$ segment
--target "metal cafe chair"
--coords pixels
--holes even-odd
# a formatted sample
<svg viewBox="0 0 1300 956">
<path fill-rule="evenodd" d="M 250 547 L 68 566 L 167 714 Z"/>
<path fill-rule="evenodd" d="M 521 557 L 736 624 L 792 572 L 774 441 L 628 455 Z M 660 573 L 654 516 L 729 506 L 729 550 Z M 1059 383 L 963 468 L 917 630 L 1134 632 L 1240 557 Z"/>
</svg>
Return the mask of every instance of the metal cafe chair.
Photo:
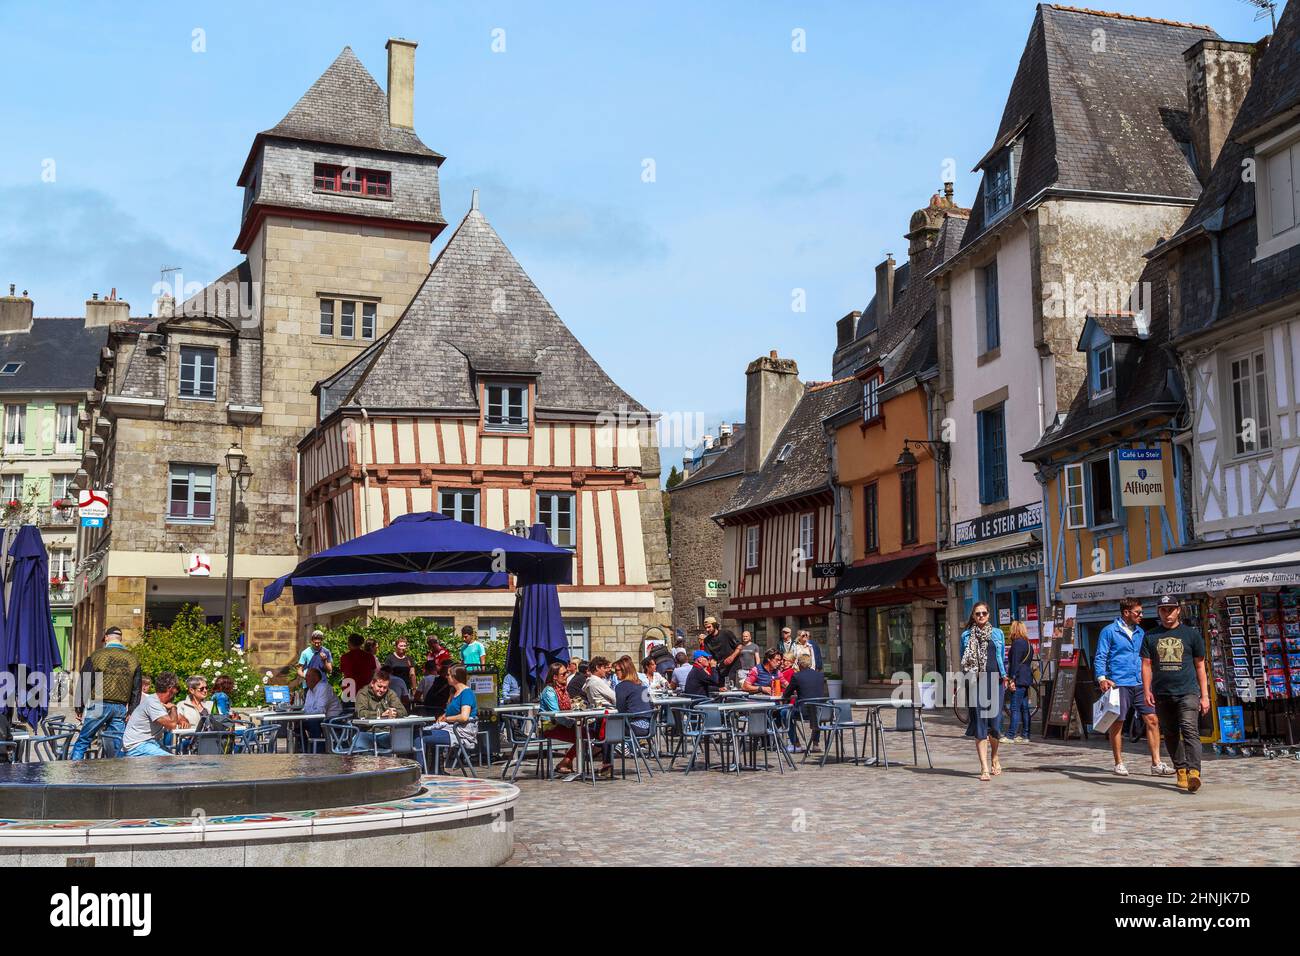
<svg viewBox="0 0 1300 956">
<path fill-rule="evenodd" d="M 798 746 L 805 754 L 802 762 L 806 762 L 811 735 L 806 728 L 816 725 L 818 716 L 816 708 L 818 704 L 827 703 L 830 699 L 826 697 L 809 698 L 802 700 L 797 700 L 791 705 L 791 709 L 787 719 L 793 723 L 794 735 Z"/>
<path fill-rule="evenodd" d="M 527 757 L 529 748 L 535 745 L 536 777 L 542 778 L 542 759 L 546 760 L 546 778 L 553 776 L 553 740 L 540 734 L 540 717 L 536 714 L 503 713 L 498 715 L 503 722 L 506 744 L 510 750 L 502 770 L 502 780 L 510 772 L 512 784 L 516 779 L 523 762 Z"/>
<path fill-rule="evenodd" d="M 817 728 L 825 739 L 819 766 L 824 766 L 829 756 L 832 740 L 834 738 L 838 760 L 843 761 L 843 736 L 846 731 L 850 733 L 852 742 L 854 763 L 860 760 L 857 731 L 869 727 L 868 721 L 854 721 L 852 713 L 852 707 L 849 701 L 837 701 L 833 700 L 813 705 L 817 715 Z"/>
<path fill-rule="evenodd" d="M 232 729 L 224 730 L 200 730 L 180 738 L 180 746 L 177 752 L 198 755 L 223 755 L 235 752 L 237 733 Z"/>
<path fill-rule="evenodd" d="M 904 702 L 900 705 L 896 705 L 892 708 L 896 716 L 895 724 L 892 728 L 885 726 L 878 709 L 876 715 L 876 725 L 880 749 L 880 757 L 884 767 L 888 769 L 889 765 L 885 749 L 884 734 L 889 733 L 911 733 L 914 765 L 919 766 L 919 761 L 916 737 L 919 729 L 927 758 L 929 768 L 934 769 L 923 722 L 923 710 L 920 704 Z"/>
<path fill-rule="evenodd" d="M 60 733 L 33 736 L 27 739 L 28 753 L 34 755 L 35 762 L 51 762 L 67 760 L 73 741 L 77 735 L 77 730 L 68 730 Z"/>
<path fill-rule="evenodd" d="M 631 714 L 615 714 L 606 715 L 604 743 L 611 746 L 617 745 L 620 756 L 621 777 L 626 780 L 626 763 L 628 755 L 632 756 L 634 769 L 638 782 L 642 782 L 640 768 L 643 763 L 648 777 L 653 775 L 646 756 L 641 747 L 641 743 L 649 740 L 653 731 L 653 725 L 647 733 L 638 735 L 634 730 Z"/>
<path fill-rule="evenodd" d="M 685 772 L 688 776 L 694 766 L 701 741 L 705 741 L 705 769 L 708 770 L 708 742 L 716 738 L 724 752 L 733 739 L 732 730 L 716 707 L 703 706 L 698 708 L 674 708 L 680 719 L 683 743 L 690 740 L 691 750 Z M 669 769 L 673 769 L 678 754 L 674 753 L 670 760 Z"/>
<path fill-rule="evenodd" d="M 266 724 L 246 729 L 236 744 L 234 752 L 240 754 L 268 754 L 276 752 L 276 745 L 281 727 L 277 724 Z"/>
<path fill-rule="evenodd" d="M 437 775 L 443 771 L 442 753 L 447 750 L 449 758 L 446 762 L 445 769 L 460 768 L 463 777 L 470 777 L 469 768 L 473 766 L 473 761 L 470 753 L 456 733 L 450 732 L 450 743 L 427 743 L 425 748 L 432 748 L 433 756 L 433 765 L 432 774 Z"/>
<path fill-rule="evenodd" d="M 757 748 L 761 746 L 764 757 L 764 769 L 770 769 L 769 754 L 774 749 L 777 754 L 778 769 L 783 775 L 785 762 L 789 762 L 791 769 L 795 769 L 794 761 L 786 751 L 780 737 L 781 726 L 777 718 L 777 713 L 781 708 L 747 711 L 743 727 L 737 731 L 741 745 L 754 748 L 754 764 L 756 768 Z"/>
<path fill-rule="evenodd" d="M 341 718 L 323 721 L 322 726 L 326 735 L 327 747 L 331 754 L 346 755 L 351 753 L 351 747 L 356 731 L 349 720 Z"/>
</svg>

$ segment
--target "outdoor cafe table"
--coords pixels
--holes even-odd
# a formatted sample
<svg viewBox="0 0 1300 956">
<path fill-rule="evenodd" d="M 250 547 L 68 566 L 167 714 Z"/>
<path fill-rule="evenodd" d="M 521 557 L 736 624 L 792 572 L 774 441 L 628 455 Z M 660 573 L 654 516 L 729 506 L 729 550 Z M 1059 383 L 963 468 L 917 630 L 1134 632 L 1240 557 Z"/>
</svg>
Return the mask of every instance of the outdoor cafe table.
<svg viewBox="0 0 1300 956">
<path fill-rule="evenodd" d="M 286 747 L 288 752 L 292 753 L 301 748 L 301 737 L 304 732 L 304 722 L 310 720 L 325 720 L 327 715 L 320 713 L 309 713 L 301 711 L 255 711 L 246 716 L 259 723 L 298 724 L 294 733 L 286 733 Z M 295 740 L 300 744 L 295 748 Z"/>
<path fill-rule="evenodd" d="M 585 770 L 583 758 L 584 753 L 582 743 L 584 730 L 587 724 L 593 720 L 615 714 L 615 710 L 603 709 L 575 710 L 548 712 L 542 712 L 538 715 L 543 719 L 553 721 L 557 718 L 566 718 L 574 721 L 575 733 L 577 747 L 575 765 L 576 775 L 575 779 L 581 779 Z"/>
<path fill-rule="evenodd" d="M 872 722 L 872 755 L 869 759 L 864 756 L 858 761 L 861 765 L 871 766 L 879 766 L 880 761 L 878 745 L 881 740 L 882 729 L 880 719 L 880 711 L 886 707 L 900 708 L 905 707 L 911 707 L 916 708 L 921 706 L 917 701 L 889 698 L 841 699 L 832 700 L 831 703 L 847 704 L 856 709 L 866 709 L 872 712 L 874 718 Z"/>
<path fill-rule="evenodd" d="M 378 755 L 379 745 L 378 741 L 379 733 L 385 730 L 392 732 L 398 729 L 407 727 L 411 728 L 413 739 L 421 725 L 438 722 L 438 718 L 427 716 L 409 716 L 400 718 L 388 718 L 354 719 L 351 724 L 360 730 L 374 732 L 373 748 L 375 755 Z"/>
<path fill-rule="evenodd" d="M 531 714 L 540 708 L 540 703 L 527 703 L 525 704 L 499 705 L 492 708 L 493 712 L 500 714 Z"/>
</svg>

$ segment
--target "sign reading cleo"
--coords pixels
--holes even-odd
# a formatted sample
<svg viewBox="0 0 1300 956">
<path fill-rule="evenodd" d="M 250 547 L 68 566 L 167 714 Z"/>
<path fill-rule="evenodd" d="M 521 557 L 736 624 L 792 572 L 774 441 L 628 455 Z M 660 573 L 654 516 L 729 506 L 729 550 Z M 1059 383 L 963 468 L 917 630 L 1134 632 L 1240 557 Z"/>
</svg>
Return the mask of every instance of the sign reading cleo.
<svg viewBox="0 0 1300 956">
<path fill-rule="evenodd" d="M 961 581 L 1007 575 L 1025 571 L 1037 571 L 1042 565 L 1042 550 L 1039 546 L 1032 548 L 974 557 L 946 563 L 944 567 L 947 579 L 951 581 Z"/>
<path fill-rule="evenodd" d="M 983 516 L 954 524 L 952 547 L 956 547 L 1006 535 L 1037 529 L 1042 525 L 1042 501 L 1035 503 Z"/>
<path fill-rule="evenodd" d="M 1142 507 L 1163 506 L 1165 502 L 1164 472 L 1161 448 L 1130 448 L 1116 450 L 1122 503 L 1126 507 Z"/>
</svg>

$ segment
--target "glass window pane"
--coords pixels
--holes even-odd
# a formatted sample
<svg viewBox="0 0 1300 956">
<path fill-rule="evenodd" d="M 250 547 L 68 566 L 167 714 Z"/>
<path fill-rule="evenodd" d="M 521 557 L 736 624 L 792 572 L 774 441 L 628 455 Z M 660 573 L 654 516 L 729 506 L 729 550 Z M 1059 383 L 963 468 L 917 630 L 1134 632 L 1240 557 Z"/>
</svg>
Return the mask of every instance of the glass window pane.
<svg viewBox="0 0 1300 956">
<path fill-rule="evenodd" d="M 334 300 L 330 299 L 322 299 L 320 303 L 320 335 L 330 337 L 334 336 L 334 315 L 335 307 Z"/>
<path fill-rule="evenodd" d="M 363 303 L 362 308 L 362 328 L 361 337 L 364 339 L 373 339 L 375 336 L 376 324 L 376 303 Z"/>
<path fill-rule="evenodd" d="M 355 318 L 356 302 L 342 302 L 340 325 L 340 337 L 345 338 L 353 338 L 355 333 Z"/>
</svg>

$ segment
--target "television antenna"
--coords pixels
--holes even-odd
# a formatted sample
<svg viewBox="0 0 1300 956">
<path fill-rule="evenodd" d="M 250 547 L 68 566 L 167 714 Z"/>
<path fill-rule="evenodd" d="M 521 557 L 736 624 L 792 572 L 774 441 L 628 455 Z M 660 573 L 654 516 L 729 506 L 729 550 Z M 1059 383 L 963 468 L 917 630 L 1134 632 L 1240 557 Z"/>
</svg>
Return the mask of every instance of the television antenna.
<svg viewBox="0 0 1300 956">
<path fill-rule="evenodd" d="M 1267 15 L 1270 19 L 1272 27 L 1272 31 L 1276 31 L 1276 0 L 1244 0 L 1242 1 L 1257 8 L 1258 11 L 1254 18 L 1255 21 L 1261 20 Z"/>
</svg>

